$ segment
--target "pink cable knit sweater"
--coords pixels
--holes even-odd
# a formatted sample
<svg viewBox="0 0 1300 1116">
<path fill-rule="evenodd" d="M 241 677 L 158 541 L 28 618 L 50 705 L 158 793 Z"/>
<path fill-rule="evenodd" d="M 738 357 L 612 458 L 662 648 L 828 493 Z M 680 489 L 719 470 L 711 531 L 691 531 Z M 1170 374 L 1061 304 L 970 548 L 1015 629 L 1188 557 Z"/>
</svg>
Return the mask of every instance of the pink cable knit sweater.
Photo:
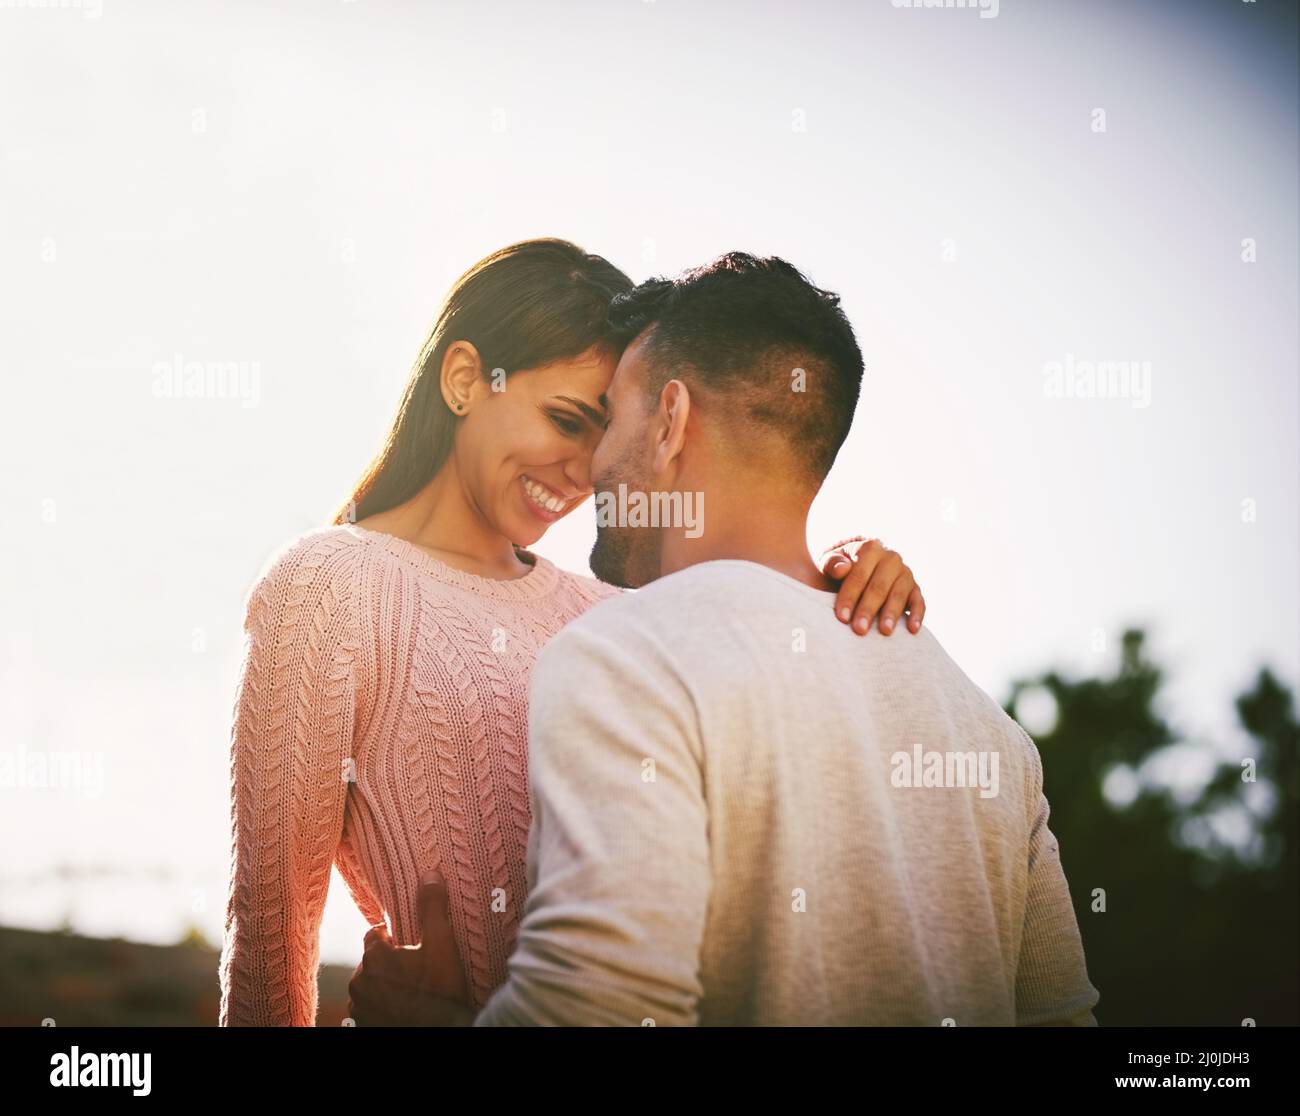
<svg viewBox="0 0 1300 1116">
<path fill-rule="evenodd" d="M 530 674 L 539 649 L 563 625 L 618 589 L 563 571 L 536 555 L 532 571 L 515 580 L 492 580 L 457 570 L 410 543 L 353 524 L 310 531 L 277 555 L 249 595 L 245 623 L 247 642 L 231 737 L 232 866 L 220 969 L 220 1025 L 315 1025 L 318 1000 L 319 930 L 333 864 L 368 922 L 386 921 L 395 945 L 419 941 L 414 902 L 420 875 L 438 866 L 447 880 L 453 927 L 477 1007 L 504 981 L 526 895 L 525 860 L 530 817 L 527 751 L 527 699 Z"/>
</svg>

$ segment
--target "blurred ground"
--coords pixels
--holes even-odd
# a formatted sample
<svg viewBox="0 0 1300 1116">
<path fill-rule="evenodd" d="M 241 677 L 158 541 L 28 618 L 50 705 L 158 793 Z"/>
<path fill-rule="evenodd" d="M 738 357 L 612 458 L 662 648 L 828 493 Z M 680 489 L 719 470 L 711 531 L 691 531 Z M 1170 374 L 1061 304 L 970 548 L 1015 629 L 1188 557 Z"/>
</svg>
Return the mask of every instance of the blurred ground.
<svg viewBox="0 0 1300 1116">
<path fill-rule="evenodd" d="M 167 946 L 135 943 L 121 939 L 96 939 L 72 934 L 0 927 L 0 1026 L 35 1026 L 48 1017 L 59 1026 L 216 1026 L 219 1008 L 218 951 L 201 942 Z M 353 970 L 342 965 L 323 965 L 319 975 L 320 999 L 318 1026 L 338 1025 L 346 1012 L 347 986 Z"/>
</svg>

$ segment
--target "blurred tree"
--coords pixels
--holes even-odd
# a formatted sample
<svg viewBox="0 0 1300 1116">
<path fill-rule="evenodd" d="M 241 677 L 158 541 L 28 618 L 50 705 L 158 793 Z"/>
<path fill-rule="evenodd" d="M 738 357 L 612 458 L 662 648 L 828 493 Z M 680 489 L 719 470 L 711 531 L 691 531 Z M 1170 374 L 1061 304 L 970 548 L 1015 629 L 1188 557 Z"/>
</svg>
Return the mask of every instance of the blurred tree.
<svg viewBox="0 0 1300 1116">
<path fill-rule="evenodd" d="M 189 923 L 176 944 L 181 947 L 195 949 L 210 950 L 215 948 L 208 940 L 202 929 L 197 924 Z"/>
<path fill-rule="evenodd" d="M 1095 1015 L 1103 1025 L 1239 1025 L 1248 1017 L 1260 1026 L 1298 1023 L 1297 904 L 1297 757 L 1300 741 L 1293 696 L 1267 669 L 1261 670 L 1252 689 L 1236 700 L 1237 712 L 1253 746 L 1241 764 L 1228 763 L 1212 748 L 1182 741 L 1154 708 L 1163 673 L 1143 655 L 1143 632 L 1124 632 L 1119 668 L 1113 677 L 1072 680 L 1054 672 L 1015 684 L 1006 709 L 1020 718 L 1040 746 L 1053 829 L 1075 903 L 1092 981 L 1102 995 Z M 1205 784 L 1189 793 L 1158 773 L 1177 748 L 1184 767 L 1198 759 L 1210 773 Z"/>
</svg>

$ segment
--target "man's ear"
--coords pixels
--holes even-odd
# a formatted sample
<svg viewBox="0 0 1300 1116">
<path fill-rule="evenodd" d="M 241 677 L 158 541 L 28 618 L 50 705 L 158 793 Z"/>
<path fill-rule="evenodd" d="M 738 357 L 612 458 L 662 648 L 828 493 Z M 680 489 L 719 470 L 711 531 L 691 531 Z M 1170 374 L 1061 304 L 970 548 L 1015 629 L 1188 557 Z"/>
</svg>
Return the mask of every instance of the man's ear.
<svg viewBox="0 0 1300 1116">
<path fill-rule="evenodd" d="M 459 340 L 453 342 L 447 349 L 444 355 L 440 372 L 440 390 L 445 402 L 454 415 L 466 415 L 476 399 L 483 381 L 481 361 L 478 351 L 471 342 Z"/>
<path fill-rule="evenodd" d="M 658 440 L 655 447 L 652 469 L 656 475 L 663 474 L 675 465 L 684 446 L 686 428 L 691 408 L 691 400 L 689 389 L 682 381 L 674 379 L 665 384 L 661 392 L 657 417 L 660 429 Z"/>
</svg>

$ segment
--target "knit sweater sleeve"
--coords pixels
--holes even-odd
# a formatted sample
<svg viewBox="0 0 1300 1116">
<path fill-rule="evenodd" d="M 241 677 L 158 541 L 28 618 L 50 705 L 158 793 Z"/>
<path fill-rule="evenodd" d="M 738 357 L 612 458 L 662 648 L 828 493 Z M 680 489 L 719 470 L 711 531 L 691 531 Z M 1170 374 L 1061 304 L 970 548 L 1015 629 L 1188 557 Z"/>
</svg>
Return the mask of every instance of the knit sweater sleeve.
<svg viewBox="0 0 1300 1116">
<path fill-rule="evenodd" d="M 510 976 L 474 1021 L 476 1026 L 585 1026 L 696 1025 L 701 992 L 698 971 L 712 878 L 699 730 L 693 701 L 670 656 L 648 633 L 631 624 L 617 629 L 616 638 L 590 624 L 590 613 L 555 636 L 538 658 L 532 678 L 529 720 L 530 774 L 534 811 L 529 850 L 531 889 L 509 966 Z"/>
<path fill-rule="evenodd" d="M 1026 781 L 1029 816 L 1028 880 L 1023 932 L 1016 978 L 1016 1021 L 1018 1026 L 1097 1026 L 1093 1010 L 1101 996 L 1089 981 L 1079 928 L 1060 859 L 1058 841 L 1049 827 L 1050 806 L 1043 790 L 1043 772 L 1040 753 L 1031 738 L 1019 730 L 1028 760 Z"/>
<path fill-rule="evenodd" d="M 220 970 L 220 1026 L 314 1026 L 318 1002 L 319 931 L 333 862 L 340 841 L 352 763 L 355 710 L 354 666 L 357 648 L 351 550 L 345 538 L 325 532 L 295 544 L 277 558 L 257 582 L 246 604 L 244 654 L 230 738 L 231 868 Z"/>
</svg>

